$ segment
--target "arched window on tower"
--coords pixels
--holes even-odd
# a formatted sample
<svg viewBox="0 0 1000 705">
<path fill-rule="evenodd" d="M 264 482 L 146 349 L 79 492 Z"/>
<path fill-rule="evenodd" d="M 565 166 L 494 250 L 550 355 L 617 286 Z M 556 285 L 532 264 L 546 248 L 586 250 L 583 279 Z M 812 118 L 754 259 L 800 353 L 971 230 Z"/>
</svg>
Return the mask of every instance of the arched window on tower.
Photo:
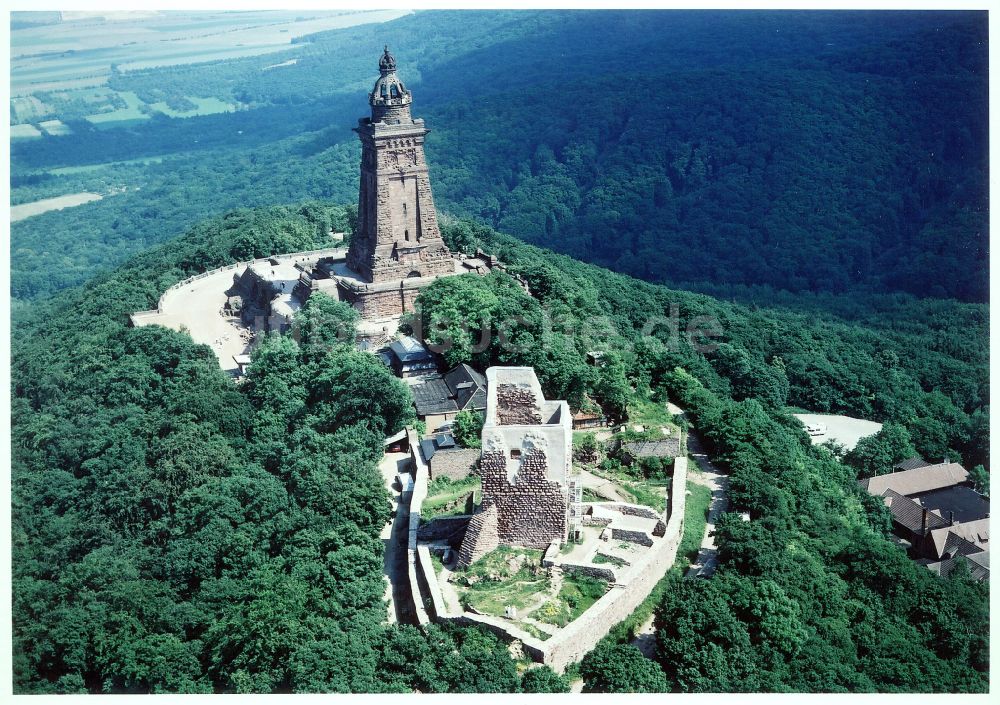
<svg viewBox="0 0 1000 705">
<path fill-rule="evenodd" d="M 385 84 L 382 84 L 380 92 L 382 98 L 387 98 L 388 96 L 387 88 Z"/>
<path fill-rule="evenodd" d="M 390 94 L 392 98 L 397 98 L 399 94 L 398 88 L 396 84 L 392 84 L 390 88 Z"/>
<path fill-rule="evenodd" d="M 409 229 L 405 229 L 404 232 L 404 239 L 407 241 L 411 240 L 410 239 Z"/>
</svg>

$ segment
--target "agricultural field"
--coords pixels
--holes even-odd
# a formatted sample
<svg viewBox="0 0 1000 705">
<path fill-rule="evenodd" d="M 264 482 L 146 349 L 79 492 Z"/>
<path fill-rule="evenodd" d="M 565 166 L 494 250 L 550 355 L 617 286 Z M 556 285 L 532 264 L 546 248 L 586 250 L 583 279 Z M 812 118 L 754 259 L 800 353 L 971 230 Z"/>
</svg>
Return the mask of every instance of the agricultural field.
<svg viewBox="0 0 1000 705">
<path fill-rule="evenodd" d="M 136 121 L 149 119 L 149 115 L 142 111 L 143 103 L 134 92 L 126 91 L 116 93 L 126 103 L 126 107 L 104 112 L 95 113 L 86 117 L 86 120 L 96 125 L 102 125 L 108 123 L 118 123 L 128 121 Z"/>
<path fill-rule="evenodd" d="M 186 96 L 185 98 L 196 106 L 193 110 L 179 111 L 172 108 L 164 101 L 148 104 L 150 110 L 162 113 L 170 117 L 182 118 L 236 111 L 236 105 L 211 97 L 200 97 Z"/>
<path fill-rule="evenodd" d="M 11 32 L 11 97 L 31 95 L 34 91 L 79 88 L 80 80 L 92 85 L 105 82 L 114 65 L 123 71 L 154 67 L 217 61 L 293 49 L 292 40 L 307 34 L 372 22 L 382 22 L 404 15 L 409 11 L 325 11 L 304 10 L 273 12 L 163 12 L 134 15 L 124 12 L 108 21 L 102 17 L 84 16 L 74 21 L 16 29 Z"/>
<path fill-rule="evenodd" d="M 58 119 L 41 121 L 38 126 L 48 134 L 54 136 L 61 135 L 67 135 L 72 134 L 72 130 L 68 126 Z"/>
<path fill-rule="evenodd" d="M 93 201 L 100 200 L 102 195 L 94 193 L 76 193 L 13 206 L 10 209 L 10 218 L 11 222 L 17 221 L 46 212 L 80 205 Z"/>
<path fill-rule="evenodd" d="M 42 135 L 39 129 L 30 124 L 22 124 L 18 125 L 12 125 L 10 135 L 12 140 L 17 139 L 34 138 L 41 137 Z"/>
</svg>

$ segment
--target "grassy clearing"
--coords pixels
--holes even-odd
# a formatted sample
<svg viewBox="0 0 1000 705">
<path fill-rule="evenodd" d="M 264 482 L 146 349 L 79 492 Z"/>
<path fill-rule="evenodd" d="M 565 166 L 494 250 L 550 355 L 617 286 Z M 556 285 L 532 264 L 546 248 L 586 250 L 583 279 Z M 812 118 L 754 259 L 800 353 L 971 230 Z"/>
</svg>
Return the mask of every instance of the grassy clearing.
<svg viewBox="0 0 1000 705">
<path fill-rule="evenodd" d="M 640 424 L 645 426 L 658 428 L 662 426 L 672 427 L 676 425 L 672 414 L 668 411 L 664 402 L 636 397 L 628 406 L 628 412 L 629 424 Z"/>
<path fill-rule="evenodd" d="M 34 126 L 29 124 L 10 125 L 10 135 L 11 139 L 23 139 L 38 138 L 42 136 L 42 133 Z"/>
<path fill-rule="evenodd" d="M 47 170 L 47 173 L 58 176 L 67 175 L 72 175 L 112 168 L 118 166 L 138 164 L 145 165 L 160 163 L 165 159 L 162 157 L 146 157 L 129 160 L 76 166 L 60 167 Z"/>
<path fill-rule="evenodd" d="M 72 130 L 59 119 L 41 121 L 38 126 L 48 134 L 55 136 L 72 134 Z"/>
<path fill-rule="evenodd" d="M 190 101 L 195 104 L 196 108 L 186 111 L 178 111 L 173 109 L 165 102 L 158 102 L 149 104 L 149 108 L 154 111 L 160 112 L 170 117 L 182 118 L 236 111 L 236 105 L 211 97 L 206 98 L 190 96 L 184 96 Z"/>
<path fill-rule="evenodd" d="M 518 627 L 525 632 L 538 639 L 541 641 L 547 640 L 551 635 L 543 631 L 534 625 L 524 621 L 518 623 Z"/>
<path fill-rule="evenodd" d="M 688 481 L 687 490 L 691 492 L 686 498 L 684 531 L 678 549 L 677 558 L 674 565 L 674 569 L 683 563 L 682 571 L 689 566 L 697 553 L 704 535 L 708 510 L 711 500 L 711 490 L 705 486 Z"/>
<path fill-rule="evenodd" d="M 10 206 L 10 221 L 14 222 L 49 211 L 81 205 L 96 200 L 101 200 L 102 195 L 94 193 L 85 192 L 83 193 L 71 194 L 18 205 Z"/>
<path fill-rule="evenodd" d="M 481 484 L 479 476 L 471 476 L 463 480 L 453 481 L 446 477 L 437 478 L 428 485 L 428 494 L 421 507 L 421 519 L 427 521 L 439 516 L 449 516 L 466 514 L 466 499 L 470 493 L 475 493 L 478 498 Z"/>
<path fill-rule="evenodd" d="M 91 123 L 97 125 L 112 123 L 142 121 L 149 119 L 149 115 L 142 112 L 140 108 L 144 105 L 136 93 L 129 91 L 119 91 L 118 94 L 128 107 L 115 110 L 88 115 L 85 119 Z"/>
<path fill-rule="evenodd" d="M 602 502 L 609 501 L 610 498 L 601 495 L 591 488 L 587 487 L 583 487 L 582 498 L 584 502 Z"/>
<path fill-rule="evenodd" d="M 625 488 L 635 499 L 635 503 L 653 508 L 660 512 L 666 511 L 666 488 L 670 481 L 668 480 L 643 480 L 641 481 L 628 481 L 623 483 Z"/>
<path fill-rule="evenodd" d="M 496 616 L 504 616 L 504 607 L 511 605 L 522 611 L 537 602 L 539 595 L 551 588 L 547 572 L 540 567 L 541 551 L 528 549 L 516 549 L 502 545 L 482 558 L 453 579 L 459 592 L 461 605 L 466 608 L 471 607 L 479 612 Z"/>
<path fill-rule="evenodd" d="M 540 621 L 560 627 L 564 627 L 570 622 L 576 619 L 607 592 L 608 585 L 606 581 L 590 576 L 573 573 L 566 573 L 559 592 L 555 597 L 549 600 L 533 613 L 532 617 Z"/>
<path fill-rule="evenodd" d="M 660 512 L 664 512 L 666 508 L 666 488 L 670 486 L 671 481 L 670 477 L 642 478 L 630 473 L 624 469 L 609 471 L 596 468 L 591 470 L 592 473 L 617 485 L 622 494 L 627 495 L 631 503 L 650 507 Z M 595 502 L 608 501 L 612 498 L 604 497 L 589 488 L 584 488 L 583 495 L 584 502 Z"/>
<path fill-rule="evenodd" d="M 607 582 L 598 578 L 581 574 L 571 573 L 566 575 L 558 596 L 568 605 L 570 612 L 570 621 L 578 617 L 606 593 L 609 587 Z"/>
</svg>

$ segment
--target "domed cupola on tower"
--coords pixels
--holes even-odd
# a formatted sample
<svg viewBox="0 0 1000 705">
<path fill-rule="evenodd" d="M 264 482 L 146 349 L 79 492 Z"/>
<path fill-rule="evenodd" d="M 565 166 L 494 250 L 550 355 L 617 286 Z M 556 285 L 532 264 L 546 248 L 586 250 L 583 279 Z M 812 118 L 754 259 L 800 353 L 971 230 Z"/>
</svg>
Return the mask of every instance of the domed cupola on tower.
<svg viewBox="0 0 1000 705">
<path fill-rule="evenodd" d="M 395 59 L 386 46 L 379 62 L 380 76 L 377 80 L 369 97 L 369 101 L 372 108 L 372 123 L 382 122 L 388 124 L 397 124 L 411 122 L 410 105 L 413 97 L 396 74 L 396 63 Z"/>
</svg>

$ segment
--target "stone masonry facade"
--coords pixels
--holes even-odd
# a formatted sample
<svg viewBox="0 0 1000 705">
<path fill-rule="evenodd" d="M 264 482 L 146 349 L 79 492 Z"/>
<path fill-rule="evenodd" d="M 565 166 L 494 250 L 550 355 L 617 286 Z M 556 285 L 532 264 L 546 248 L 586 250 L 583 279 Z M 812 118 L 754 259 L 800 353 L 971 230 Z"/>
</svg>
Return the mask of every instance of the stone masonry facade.
<svg viewBox="0 0 1000 705">
<path fill-rule="evenodd" d="M 347 260 L 347 265 L 367 282 L 382 283 L 415 278 L 429 278 L 454 274 L 454 262 L 451 253 L 441 237 L 424 152 L 424 138 L 429 132 L 421 119 L 414 120 L 410 115 L 411 94 L 397 76 L 395 60 L 387 49 L 380 62 L 380 76 L 369 96 L 372 117 L 361 119 L 356 130 L 362 142 L 361 172 L 359 189 L 358 232 L 352 241 Z"/>
<path fill-rule="evenodd" d="M 399 288 L 382 291 L 372 291 L 343 286 L 341 292 L 341 298 L 357 310 L 363 319 L 374 319 L 399 315 L 404 312 L 413 310 L 415 301 L 420 292 L 420 288 Z"/>
<path fill-rule="evenodd" d="M 541 417 L 536 407 L 536 401 L 534 395 L 530 390 L 508 384 L 498 385 L 496 393 L 498 418 L 501 425 L 534 425 L 541 424 Z"/>
<path fill-rule="evenodd" d="M 562 542 L 567 536 L 567 498 L 560 484 L 546 479 L 547 462 L 545 452 L 530 449 L 520 457 L 520 470 L 513 479 L 508 479 L 505 454 L 500 451 L 484 451 L 480 458 L 483 504 L 497 507 L 498 515 L 497 533 L 500 543 L 544 550 L 554 540 Z"/>
<path fill-rule="evenodd" d="M 459 551 L 457 565 L 465 568 L 499 546 L 498 525 L 498 512 L 495 505 L 491 505 L 475 515 L 468 523 Z"/>
</svg>

